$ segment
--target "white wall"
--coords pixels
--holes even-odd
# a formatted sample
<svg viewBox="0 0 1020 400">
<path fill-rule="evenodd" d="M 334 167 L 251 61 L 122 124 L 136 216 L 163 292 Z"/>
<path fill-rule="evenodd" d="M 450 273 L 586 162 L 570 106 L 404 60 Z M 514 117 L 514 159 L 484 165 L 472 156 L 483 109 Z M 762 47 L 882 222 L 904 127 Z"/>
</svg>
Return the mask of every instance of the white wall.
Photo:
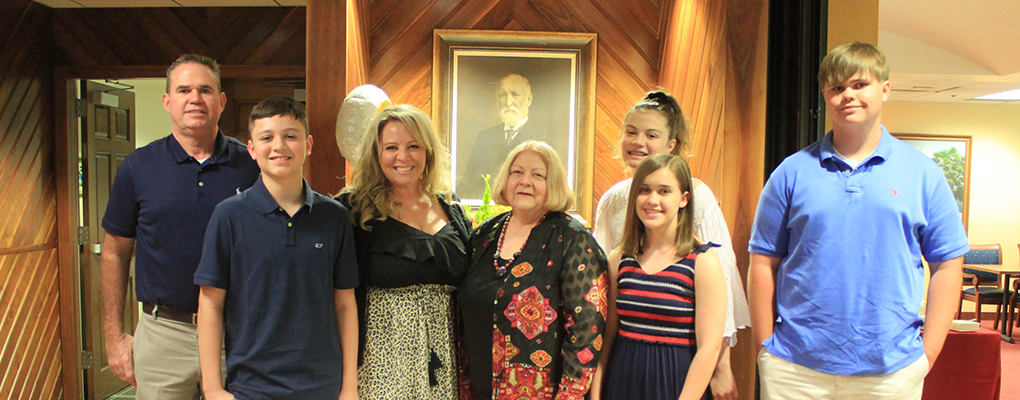
<svg viewBox="0 0 1020 400">
<path fill-rule="evenodd" d="M 1020 105 L 1012 104 L 997 105 L 987 104 L 890 102 L 885 104 L 882 113 L 882 122 L 890 132 L 903 133 L 972 136 L 968 236 L 970 242 L 976 244 L 999 243 L 1003 246 L 1003 265 L 1017 265 L 1020 261 L 1020 251 L 1017 246 L 1020 241 Z M 973 302 L 964 302 L 963 311 L 973 311 Z M 994 306 L 985 305 L 983 312 L 994 312 Z"/>
<path fill-rule="evenodd" d="M 136 113 L 136 148 L 142 147 L 155 140 L 169 135 L 171 122 L 169 114 L 163 109 L 161 97 L 165 92 L 166 78 L 144 78 L 142 79 L 125 79 L 118 82 L 134 86 Z"/>
</svg>

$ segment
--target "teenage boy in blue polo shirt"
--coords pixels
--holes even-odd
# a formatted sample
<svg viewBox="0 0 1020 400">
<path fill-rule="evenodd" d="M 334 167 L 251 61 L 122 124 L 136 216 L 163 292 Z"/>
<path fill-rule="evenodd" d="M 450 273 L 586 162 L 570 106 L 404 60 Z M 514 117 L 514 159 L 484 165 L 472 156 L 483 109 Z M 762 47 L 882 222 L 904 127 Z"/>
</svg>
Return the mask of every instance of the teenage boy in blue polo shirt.
<svg viewBox="0 0 1020 400">
<path fill-rule="evenodd" d="M 823 60 L 818 77 L 834 129 L 821 140 L 787 158 L 772 174 L 761 194 L 750 239 L 749 299 L 756 341 L 764 346 L 758 357 L 762 399 L 920 399 L 925 375 L 940 352 L 957 304 L 962 273 L 962 256 L 969 248 L 956 203 L 940 168 L 924 154 L 892 137 L 881 124 L 881 108 L 891 93 L 885 57 L 874 45 L 850 42 L 834 49 Z M 919 313 L 925 281 L 922 255 L 931 269 L 924 331 Z"/>
<path fill-rule="evenodd" d="M 357 316 L 353 289 L 359 284 L 349 212 L 337 202 L 312 191 L 302 176 L 302 165 L 312 149 L 312 136 L 307 134 L 307 117 L 301 104 L 288 97 L 273 97 L 260 102 L 250 113 L 248 151 L 261 170 L 261 176 L 250 189 L 217 205 L 206 232 L 201 261 L 193 279 L 199 286 L 198 343 L 205 399 L 356 399 Z M 220 353 L 226 345 L 226 377 L 224 390 Z"/>
</svg>

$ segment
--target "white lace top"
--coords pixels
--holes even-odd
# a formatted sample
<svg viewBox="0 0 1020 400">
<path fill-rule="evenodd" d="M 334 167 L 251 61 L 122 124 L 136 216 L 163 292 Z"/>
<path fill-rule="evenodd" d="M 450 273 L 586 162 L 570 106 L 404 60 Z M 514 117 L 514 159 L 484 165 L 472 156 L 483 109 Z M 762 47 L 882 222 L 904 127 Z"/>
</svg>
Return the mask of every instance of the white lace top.
<svg viewBox="0 0 1020 400">
<path fill-rule="evenodd" d="M 735 330 L 750 327 L 750 317 L 742 280 L 736 265 L 736 260 L 727 226 L 721 210 L 710 188 L 704 184 L 696 185 L 693 192 L 694 232 L 700 239 L 721 245 L 716 251 L 719 257 L 727 285 L 727 316 L 724 329 L 724 336 L 729 337 L 731 347 L 736 344 Z M 628 178 L 614 185 L 600 198 L 596 212 L 594 236 L 599 244 L 607 253 L 618 245 L 621 239 L 625 220 L 625 212 L 632 179 Z"/>
</svg>

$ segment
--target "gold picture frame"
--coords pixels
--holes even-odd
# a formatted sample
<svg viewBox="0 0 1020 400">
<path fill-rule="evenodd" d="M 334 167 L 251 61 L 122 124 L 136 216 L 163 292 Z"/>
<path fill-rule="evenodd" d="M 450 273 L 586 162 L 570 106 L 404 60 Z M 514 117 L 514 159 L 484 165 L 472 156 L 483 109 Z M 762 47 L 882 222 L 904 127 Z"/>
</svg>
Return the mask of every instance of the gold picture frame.
<svg viewBox="0 0 1020 400">
<path fill-rule="evenodd" d="M 919 150 L 938 164 L 943 170 L 958 205 L 964 227 L 968 229 L 970 176 L 972 136 L 931 135 L 925 134 L 892 133 L 893 136 Z"/>
<path fill-rule="evenodd" d="M 432 118 L 441 136 L 445 136 L 450 150 L 454 190 L 466 205 L 480 205 L 484 183 L 479 176 L 488 172 L 495 180 L 498 168 L 492 169 L 492 165 L 503 163 L 509 146 L 526 139 L 544 140 L 557 150 L 567 170 L 569 183 L 576 197 L 576 205 L 573 213 L 589 221 L 593 220 L 593 188 L 597 34 L 589 33 L 436 29 L 434 33 L 432 96 Z M 520 77 L 526 86 L 527 104 L 523 107 L 525 118 L 512 132 L 508 119 L 501 119 L 505 108 L 497 99 L 500 91 L 507 92 L 502 83 Z"/>
</svg>

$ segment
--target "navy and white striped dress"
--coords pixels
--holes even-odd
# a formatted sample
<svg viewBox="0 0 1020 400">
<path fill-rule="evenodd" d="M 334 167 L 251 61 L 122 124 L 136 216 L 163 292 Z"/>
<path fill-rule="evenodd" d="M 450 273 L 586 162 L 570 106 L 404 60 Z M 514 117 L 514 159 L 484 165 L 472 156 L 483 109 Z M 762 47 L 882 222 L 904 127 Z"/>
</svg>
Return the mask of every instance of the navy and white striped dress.
<svg viewBox="0 0 1020 400">
<path fill-rule="evenodd" d="M 697 256 L 710 248 L 718 245 L 710 243 L 700 246 L 683 259 L 654 274 L 646 273 L 633 256 L 624 256 L 619 265 L 618 288 L 616 307 L 619 318 L 619 328 L 609 361 L 603 400 L 623 399 L 674 400 L 679 397 L 691 363 L 696 352 L 694 267 Z M 711 392 L 707 390 L 702 399 L 711 399 Z"/>
</svg>

